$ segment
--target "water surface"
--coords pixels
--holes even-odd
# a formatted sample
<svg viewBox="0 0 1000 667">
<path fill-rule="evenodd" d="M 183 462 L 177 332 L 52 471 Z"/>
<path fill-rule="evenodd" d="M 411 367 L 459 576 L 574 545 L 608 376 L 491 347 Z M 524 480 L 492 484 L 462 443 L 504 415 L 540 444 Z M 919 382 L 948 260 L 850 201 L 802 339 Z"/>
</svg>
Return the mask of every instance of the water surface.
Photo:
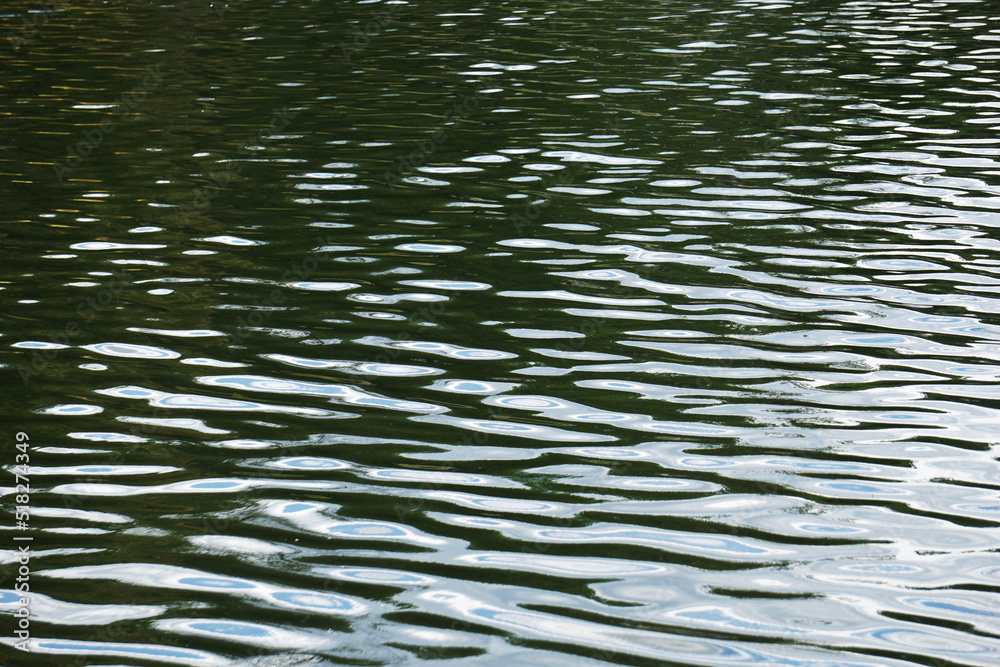
<svg viewBox="0 0 1000 667">
<path fill-rule="evenodd" d="M 14 432 L 30 434 L 31 530 L 15 528 L 13 475 L 5 484 L 6 537 L 32 535 L 32 656 L 13 649 L 15 552 L 6 552 L 1 653 L 5 665 L 727 665 L 988 667 L 999 663 L 1000 313 L 999 16 L 991 2 L 522 2 L 170 1 L 35 4 L 17 0 L 3 10 L 2 184 L 2 353 L 8 470 L 15 463 Z"/>
</svg>

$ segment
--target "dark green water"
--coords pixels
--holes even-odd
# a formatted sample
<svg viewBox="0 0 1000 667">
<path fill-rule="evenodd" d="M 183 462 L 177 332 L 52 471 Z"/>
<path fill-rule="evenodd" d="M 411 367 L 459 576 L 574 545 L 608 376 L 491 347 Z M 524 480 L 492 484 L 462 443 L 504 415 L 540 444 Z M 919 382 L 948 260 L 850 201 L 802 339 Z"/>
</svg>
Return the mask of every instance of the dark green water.
<svg viewBox="0 0 1000 667">
<path fill-rule="evenodd" d="M 778 665 L 798 667 L 994 666 L 1000 664 L 1000 465 L 1000 133 L 1000 11 L 983 1 L 452 2 L 53 0 L 49 5 L 13 0 L 0 8 L 0 223 L 4 445 L 0 665 Z M 30 654 L 16 649 L 18 547 L 30 543 Z M 18 529 L 14 466 L 30 459 L 30 519 Z"/>
</svg>

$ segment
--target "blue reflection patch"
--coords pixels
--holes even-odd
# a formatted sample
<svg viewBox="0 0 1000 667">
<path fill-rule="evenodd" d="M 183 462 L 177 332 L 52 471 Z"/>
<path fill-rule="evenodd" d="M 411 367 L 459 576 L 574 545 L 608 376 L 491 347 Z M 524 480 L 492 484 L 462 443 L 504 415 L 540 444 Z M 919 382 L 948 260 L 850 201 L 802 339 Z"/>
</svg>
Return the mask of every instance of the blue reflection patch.
<svg viewBox="0 0 1000 667">
<path fill-rule="evenodd" d="M 230 579 L 207 577 L 185 577 L 178 580 L 179 584 L 209 589 L 251 589 L 255 587 L 254 584 L 247 582 L 234 579 Z"/>
</svg>

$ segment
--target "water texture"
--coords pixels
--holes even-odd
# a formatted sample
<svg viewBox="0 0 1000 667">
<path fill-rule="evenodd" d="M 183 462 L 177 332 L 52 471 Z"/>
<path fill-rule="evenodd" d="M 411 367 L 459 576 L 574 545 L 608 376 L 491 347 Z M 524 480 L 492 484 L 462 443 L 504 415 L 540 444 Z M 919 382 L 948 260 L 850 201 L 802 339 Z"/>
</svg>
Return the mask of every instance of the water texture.
<svg viewBox="0 0 1000 667">
<path fill-rule="evenodd" d="M 632 665 L 846 667 L 991 667 L 1000 664 L 1000 384 L 1000 13 L 995 3 L 973 0 L 624 2 L 232 0 L 12 2 L 1 9 L 0 224 L 4 454 L 0 665 Z M 31 535 L 30 654 L 16 648 L 18 537 Z M 30 522 L 16 524 L 15 433 L 30 438 Z"/>
</svg>

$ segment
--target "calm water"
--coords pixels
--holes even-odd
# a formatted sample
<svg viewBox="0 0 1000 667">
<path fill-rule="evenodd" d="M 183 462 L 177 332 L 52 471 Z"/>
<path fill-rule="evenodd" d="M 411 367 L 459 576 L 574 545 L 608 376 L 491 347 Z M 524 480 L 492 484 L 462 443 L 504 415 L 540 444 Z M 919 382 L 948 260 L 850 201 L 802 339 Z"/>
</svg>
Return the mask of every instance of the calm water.
<svg viewBox="0 0 1000 667">
<path fill-rule="evenodd" d="M 3 5 L 1 149 L 4 468 L 14 471 L 16 432 L 28 433 L 31 489 L 28 530 L 16 528 L 14 474 L 4 480 L 1 665 L 577 665 L 994 666 L 1000 664 L 1000 390 L 1000 16 L 994 3 L 972 0 L 623 2 L 354 2 L 349 0 L 14 2 Z M 30 656 L 15 647 L 16 536 L 30 536 Z"/>
</svg>

